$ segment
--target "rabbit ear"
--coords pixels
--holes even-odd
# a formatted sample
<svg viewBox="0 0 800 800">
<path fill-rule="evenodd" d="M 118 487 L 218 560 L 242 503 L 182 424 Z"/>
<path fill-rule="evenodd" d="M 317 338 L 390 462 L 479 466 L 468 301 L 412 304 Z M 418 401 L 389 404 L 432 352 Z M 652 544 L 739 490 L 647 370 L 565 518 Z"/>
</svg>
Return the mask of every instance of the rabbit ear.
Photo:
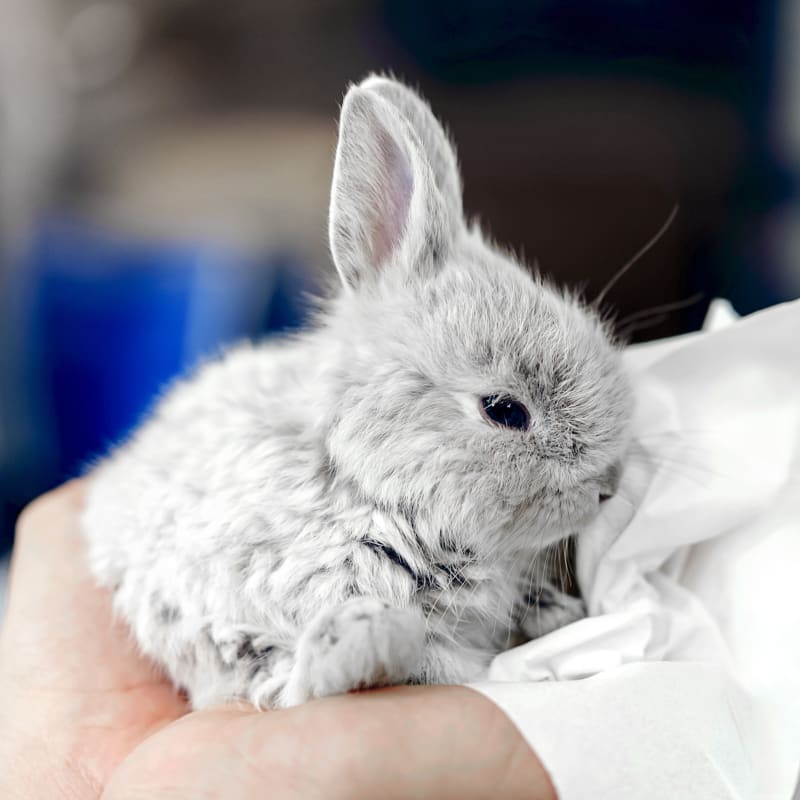
<svg viewBox="0 0 800 800">
<path fill-rule="evenodd" d="M 462 199 L 462 188 L 455 150 L 443 127 L 432 112 L 430 106 L 414 91 L 395 80 L 374 74 L 361 83 L 362 87 L 376 92 L 393 104 L 401 113 L 418 136 L 438 189 L 455 222 L 460 223 L 463 218 Z"/>
<path fill-rule="evenodd" d="M 343 102 L 333 180 L 329 229 L 330 243 L 334 261 L 344 284 L 356 287 L 390 269 L 422 273 L 435 270 L 449 252 L 462 223 L 460 188 L 453 154 L 444 135 L 427 107 L 407 89 L 384 79 L 370 79 L 349 90 Z M 413 120 L 393 100 L 410 94 L 417 104 Z"/>
</svg>

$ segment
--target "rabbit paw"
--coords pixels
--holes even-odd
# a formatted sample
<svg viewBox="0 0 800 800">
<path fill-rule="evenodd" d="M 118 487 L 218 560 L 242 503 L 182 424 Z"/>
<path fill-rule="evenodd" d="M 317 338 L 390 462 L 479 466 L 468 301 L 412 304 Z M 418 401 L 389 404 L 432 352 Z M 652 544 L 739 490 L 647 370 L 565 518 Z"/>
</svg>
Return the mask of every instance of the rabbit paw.
<svg viewBox="0 0 800 800">
<path fill-rule="evenodd" d="M 300 637 L 291 674 L 283 692 L 283 706 L 293 706 L 314 698 L 344 693 L 350 691 L 405 683 L 412 677 L 421 660 L 425 639 L 425 622 L 417 609 L 399 609 L 377 599 L 359 597 L 348 601 L 333 609 L 320 612 Z"/>
<path fill-rule="evenodd" d="M 526 596 L 527 608 L 520 622 L 520 627 L 523 633 L 530 639 L 537 638 L 585 617 L 588 614 L 583 600 L 561 591 L 547 581 L 533 594 Z"/>
</svg>

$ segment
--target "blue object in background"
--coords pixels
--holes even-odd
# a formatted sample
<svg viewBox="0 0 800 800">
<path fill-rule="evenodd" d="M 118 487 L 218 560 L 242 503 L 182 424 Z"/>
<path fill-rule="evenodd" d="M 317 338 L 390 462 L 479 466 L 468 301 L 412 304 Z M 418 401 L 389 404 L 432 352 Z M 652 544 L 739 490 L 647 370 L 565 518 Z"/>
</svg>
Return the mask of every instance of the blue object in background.
<svg viewBox="0 0 800 800">
<path fill-rule="evenodd" d="M 10 544 L 14 514 L 28 499 L 78 473 L 136 426 L 165 385 L 232 341 L 300 326 L 303 321 L 304 266 L 279 253 L 252 258 L 222 247 L 195 242 L 152 242 L 101 230 L 79 221 L 51 220 L 44 222 L 35 236 L 26 268 L 18 272 L 25 284 L 16 287 L 15 362 L 20 366 L 7 385 L 11 392 L 12 428 L 17 434 L 16 448 L 25 458 L 12 464 L 26 462 L 25 475 L 5 475 L 0 490 L 4 526 L 2 543 Z"/>
</svg>

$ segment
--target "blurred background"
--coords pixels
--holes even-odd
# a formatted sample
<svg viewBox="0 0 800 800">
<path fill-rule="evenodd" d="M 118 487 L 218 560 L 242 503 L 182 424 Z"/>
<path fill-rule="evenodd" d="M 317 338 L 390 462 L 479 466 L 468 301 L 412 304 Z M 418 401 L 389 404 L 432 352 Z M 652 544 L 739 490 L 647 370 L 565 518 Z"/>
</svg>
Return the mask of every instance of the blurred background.
<svg viewBox="0 0 800 800">
<path fill-rule="evenodd" d="M 28 499 L 82 470 L 135 425 L 167 381 L 233 339 L 271 334 L 303 324 L 306 294 L 330 268 L 324 235 L 337 112 L 345 87 L 371 70 L 390 71 L 420 87 L 457 141 L 466 187 L 465 206 L 491 234 L 558 282 L 583 287 L 590 299 L 661 226 L 677 203 L 681 209 L 667 233 L 606 296 L 634 342 L 697 329 L 711 298 L 724 295 L 742 314 L 800 295 L 800 207 L 795 190 L 800 160 L 800 4 L 795 2 L 646 0 L 157 0 L 5 0 L 0 9 L 0 551 L 10 544 L 15 516 Z"/>
</svg>

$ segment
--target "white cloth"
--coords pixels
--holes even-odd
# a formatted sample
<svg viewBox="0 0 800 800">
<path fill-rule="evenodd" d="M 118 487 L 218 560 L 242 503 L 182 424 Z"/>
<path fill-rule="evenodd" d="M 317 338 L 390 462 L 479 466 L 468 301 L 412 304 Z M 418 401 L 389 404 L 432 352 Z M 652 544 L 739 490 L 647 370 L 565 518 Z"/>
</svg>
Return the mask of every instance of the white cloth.
<svg viewBox="0 0 800 800">
<path fill-rule="evenodd" d="M 488 681 L 474 686 L 506 711 L 547 767 L 561 799 L 660 800 L 728 799 L 791 800 L 800 770 L 800 301 L 778 306 L 738 320 L 723 302 L 715 301 L 703 332 L 629 348 L 625 355 L 637 398 L 634 428 L 637 446 L 625 469 L 620 490 L 578 542 L 578 578 L 591 616 L 496 657 Z"/>
</svg>

